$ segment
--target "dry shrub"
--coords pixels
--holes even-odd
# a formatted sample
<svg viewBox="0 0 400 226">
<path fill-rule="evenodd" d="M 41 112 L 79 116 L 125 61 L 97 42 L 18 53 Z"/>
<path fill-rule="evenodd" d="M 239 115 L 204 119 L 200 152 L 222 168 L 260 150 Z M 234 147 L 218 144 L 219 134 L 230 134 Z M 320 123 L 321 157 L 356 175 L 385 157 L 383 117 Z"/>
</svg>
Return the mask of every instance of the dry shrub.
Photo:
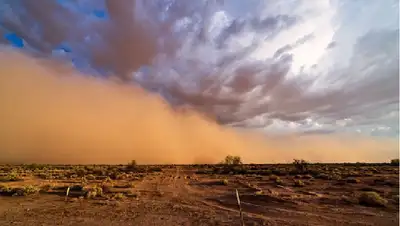
<svg viewBox="0 0 400 226">
<path fill-rule="evenodd" d="M 363 192 L 359 197 L 359 204 L 367 206 L 378 207 L 385 207 L 387 204 L 388 203 L 386 199 L 382 198 L 378 193 L 371 191 L 367 191 L 369 192 Z"/>
<path fill-rule="evenodd" d="M 299 180 L 295 180 L 294 183 L 295 186 L 298 187 L 304 187 L 305 185 L 303 181 Z"/>
</svg>

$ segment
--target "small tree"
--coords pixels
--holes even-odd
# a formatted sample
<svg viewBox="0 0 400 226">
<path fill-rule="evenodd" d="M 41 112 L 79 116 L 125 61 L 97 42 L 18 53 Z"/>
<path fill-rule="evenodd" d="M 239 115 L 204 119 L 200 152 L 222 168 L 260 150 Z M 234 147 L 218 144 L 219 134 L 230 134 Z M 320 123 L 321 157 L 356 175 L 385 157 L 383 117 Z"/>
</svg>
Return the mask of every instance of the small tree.
<svg viewBox="0 0 400 226">
<path fill-rule="evenodd" d="M 294 159 L 294 162 L 293 163 L 295 167 L 298 172 L 303 173 L 306 171 L 307 171 L 308 164 L 309 163 L 304 160 L 302 160 Z"/>
<path fill-rule="evenodd" d="M 239 165 L 243 164 L 240 156 L 233 156 L 229 155 L 225 157 L 224 161 L 222 161 L 222 164 L 229 165 Z"/>
<path fill-rule="evenodd" d="M 127 169 L 129 170 L 133 170 L 137 168 L 137 165 L 136 160 L 131 160 L 131 162 L 127 165 Z"/>
<path fill-rule="evenodd" d="M 390 163 L 390 164 L 394 166 L 398 166 L 399 164 L 399 159 L 392 159 Z"/>
</svg>

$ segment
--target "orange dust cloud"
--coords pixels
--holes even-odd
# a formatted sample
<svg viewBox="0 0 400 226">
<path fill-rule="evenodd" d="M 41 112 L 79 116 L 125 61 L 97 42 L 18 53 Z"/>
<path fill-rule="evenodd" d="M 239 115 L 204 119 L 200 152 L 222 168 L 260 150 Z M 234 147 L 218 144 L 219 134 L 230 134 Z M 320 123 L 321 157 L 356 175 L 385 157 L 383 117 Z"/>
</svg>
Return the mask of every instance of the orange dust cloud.
<svg viewBox="0 0 400 226">
<path fill-rule="evenodd" d="M 288 162 L 295 158 L 301 158 L 311 161 L 340 162 L 347 161 L 386 161 L 399 155 L 396 140 L 353 137 L 342 137 L 334 135 L 293 136 L 269 136 L 237 131 L 231 128 L 221 126 L 192 110 L 178 111 L 172 108 L 160 97 L 133 85 L 109 79 L 101 79 L 83 75 L 71 67 L 46 59 L 38 59 L 19 51 L 3 48 L 0 53 L 0 163 L 24 163 L 113 164 L 126 163 L 135 158 L 139 164 L 156 163 L 162 164 L 175 163 L 216 163 L 228 154 L 239 155 L 248 163 Z"/>
</svg>

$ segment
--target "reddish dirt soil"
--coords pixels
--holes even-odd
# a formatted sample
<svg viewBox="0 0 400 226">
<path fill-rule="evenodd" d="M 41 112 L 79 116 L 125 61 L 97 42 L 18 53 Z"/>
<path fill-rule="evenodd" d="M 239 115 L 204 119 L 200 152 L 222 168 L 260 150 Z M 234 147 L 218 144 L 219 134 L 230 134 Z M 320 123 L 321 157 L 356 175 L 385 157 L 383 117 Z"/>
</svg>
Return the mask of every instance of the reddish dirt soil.
<svg viewBox="0 0 400 226">
<path fill-rule="evenodd" d="M 245 225 L 377 225 L 382 226 L 399 225 L 399 176 L 398 166 L 317 166 L 320 175 L 287 173 L 292 170 L 292 166 L 246 166 L 246 171 L 237 174 L 237 168 L 226 174 L 217 170 L 217 166 L 156 166 L 162 168 L 162 172 L 125 172 L 112 179 L 83 172 L 85 179 L 65 173 L 73 170 L 42 169 L 28 170 L 20 169 L 16 171 L 23 180 L 17 181 L 0 181 L 4 193 L 0 193 L 0 225 L 77 225 L 81 226 L 98 225 L 169 225 L 241 225 L 240 214 L 234 189 L 238 189 Z M 384 206 L 366 206 L 359 201 L 359 195 L 372 190 L 387 201 Z M 23 188 L 28 184 L 41 189 L 40 192 L 18 196 L 11 196 L 4 192 L 7 188 Z M 69 198 L 65 198 L 67 187 L 82 183 L 84 187 L 81 192 L 70 189 Z M 87 191 L 95 185 L 102 188 L 102 192 L 97 191 L 97 197 L 87 197 Z M 37 175 L 44 172 L 62 177 L 40 179 Z M 10 166 L 4 166 L 2 173 L 4 179 L 11 173 Z M 106 173 L 111 169 L 102 166 Z M 267 168 L 276 170 L 271 173 Z M 281 174 L 278 178 L 273 174 Z"/>
</svg>

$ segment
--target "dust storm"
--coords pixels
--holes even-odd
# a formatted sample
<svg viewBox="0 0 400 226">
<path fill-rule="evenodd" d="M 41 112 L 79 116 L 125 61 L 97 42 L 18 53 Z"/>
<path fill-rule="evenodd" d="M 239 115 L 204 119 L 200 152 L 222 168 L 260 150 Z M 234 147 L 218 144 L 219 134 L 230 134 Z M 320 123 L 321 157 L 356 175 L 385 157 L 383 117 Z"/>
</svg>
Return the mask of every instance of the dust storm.
<svg viewBox="0 0 400 226">
<path fill-rule="evenodd" d="M 178 111 L 172 107 L 159 96 L 148 92 L 133 84 L 115 79 L 107 79 L 84 75 L 72 67 L 53 60 L 38 58 L 13 49 L 1 48 L 0 56 L 0 163 L 23 163 L 114 164 L 126 163 L 133 159 L 142 164 L 216 163 L 228 154 L 241 156 L 246 163 L 259 163 L 290 162 L 295 158 L 301 158 L 311 161 L 333 162 L 358 161 L 374 162 L 379 161 L 386 161 L 399 155 L 396 139 L 333 135 L 312 135 L 304 136 L 290 135 L 272 136 L 244 130 L 239 131 L 221 125 L 193 110 Z"/>
</svg>

